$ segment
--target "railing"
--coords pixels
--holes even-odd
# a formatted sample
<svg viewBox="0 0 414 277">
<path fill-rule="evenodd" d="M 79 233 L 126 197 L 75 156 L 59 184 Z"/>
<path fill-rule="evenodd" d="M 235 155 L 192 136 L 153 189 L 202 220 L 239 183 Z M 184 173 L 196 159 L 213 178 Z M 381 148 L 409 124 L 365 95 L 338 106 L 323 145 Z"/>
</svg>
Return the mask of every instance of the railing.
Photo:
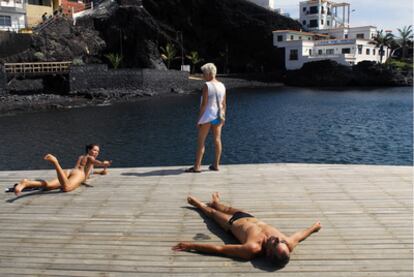
<svg viewBox="0 0 414 277">
<path fill-rule="evenodd" d="M 38 25 L 36 27 L 32 28 L 33 32 L 38 32 L 42 30 L 48 26 L 56 20 L 57 16 L 52 16 L 51 18 L 46 20 L 47 21 L 42 22 Z"/>
<path fill-rule="evenodd" d="M 45 75 L 51 73 L 55 73 L 61 74 L 68 73 L 72 62 L 68 61 L 61 62 L 45 62 L 23 63 L 5 63 L 3 67 L 4 73 L 11 75 L 23 75 L 36 74 Z"/>
</svg>

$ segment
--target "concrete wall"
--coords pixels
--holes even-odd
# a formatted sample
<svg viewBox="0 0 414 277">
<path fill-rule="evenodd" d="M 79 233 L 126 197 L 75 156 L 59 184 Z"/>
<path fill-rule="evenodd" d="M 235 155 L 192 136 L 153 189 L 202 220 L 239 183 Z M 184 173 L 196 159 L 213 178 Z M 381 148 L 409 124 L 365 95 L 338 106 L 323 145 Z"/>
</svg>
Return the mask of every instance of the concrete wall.
<svg viewBox="0 0 414 277">
<path fill-rule="evenodd" d="M 72 66 L 69 76 L 69 89 L 71 92 L 84 91 L 90 89 L 125 89 L 127 90 L 142 89 L 152 90 L 161 93 L 171 92 L 172 89 L 176 90 L 188 86 L 188 72 L 174 71 L 175 70 L 164 71 L 149 69 L 108 69 L 106 65 L 88 65 L 86 66 Z"/>
<path fill-rule="evenodd" d="M 32 41 L 32 39 L 30 34 L 22 34 L 11 32 L 1 32 L 0 30 L 0 58 L 11 56 L 24 51 L 29 48 Z"/>
</svg>

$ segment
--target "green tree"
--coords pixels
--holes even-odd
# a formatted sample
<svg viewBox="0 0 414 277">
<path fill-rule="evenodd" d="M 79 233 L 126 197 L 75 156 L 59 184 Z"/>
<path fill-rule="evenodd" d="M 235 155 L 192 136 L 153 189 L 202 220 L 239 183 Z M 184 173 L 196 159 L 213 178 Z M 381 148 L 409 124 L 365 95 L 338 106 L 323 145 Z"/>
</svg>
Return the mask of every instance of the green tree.
<svg viewBox="0 0 414 277">
<path fill-rule="evenodd" d="M 195 69 L 195 66 L 203 60 L 204 59 L 200 58 L 199 53 L 196 51 L 192 51 L 186 56 L 190 61 L 192 65 L 191 72 L 192 73 L 194 73 Z"/>
<path fill-rule="evenodd" d="M 408 49 L 410 46 L 412 47 L 413 34 L 412 25 L 408 25 L 410 26 L 405 26 L 401 29 L 397 29 L 399 34 L 399 38 L 398 36 L 397 42 L 402 49 L 402 56 L 404 59 L 407 58 L 408 54 Z"/>
<path fill-rule="evenodd" d="M 171 62 L 176 58 L 177 52 L 177 51 L 172 43 L 166 43 L 168 44 L 164 47 L 160 47 L 161 51 L 162 51 L 161 56 L 162 59 L 166 62 L 168 70 L 169 69 L 170 69 Z"/>
<path fill-rule="evenodd" d="M 377 35 L 374 37 L 374 41 L 377 47 L 379 47 L 380 59 L 380 63 L 382 63 L 383 57 L 385 53 L 384 48 L 385 47 L 390 47 L 394 38 L 393 39 L 393 35 L 390 33 L 384 33 L 383 30 L 379 30 L 381 31 L 377 31 Z"/>
<path fill-rule="evenodd" d="M 114 69 L 117 69 L 119 66 L 123 58 L 121 55 L 112 53 L 110 53 L 104 56 L 109 60 L 109 61 Z"/>
</svg>

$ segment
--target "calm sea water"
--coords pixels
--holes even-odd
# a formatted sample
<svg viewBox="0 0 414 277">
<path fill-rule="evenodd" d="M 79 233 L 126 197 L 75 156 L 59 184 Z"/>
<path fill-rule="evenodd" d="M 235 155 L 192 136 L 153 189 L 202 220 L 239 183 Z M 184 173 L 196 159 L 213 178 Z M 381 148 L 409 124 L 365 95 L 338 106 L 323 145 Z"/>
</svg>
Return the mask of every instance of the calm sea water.
<svg viewBox="0 0 414 277">
<path fill-rule="evenodd" d="M 241 89 L 228 91 L 228 109 L 227 120 L 223 133 L 224 150 L 222 160 L 223 164 L 280 162 L 287 163 L 324 163 L 357 164 L 410 165 L 413 161 L 413 97 L 411 88 L 388 88 L 364 90 L 359 89 L 343 91 L 291 88 Z M 85 108 L 62 111 L 41 112 L 0 117 L 0 170 L 51 168 L 41 157 L 46 153 L 53 153 L 60 159 L 63 167 L 72 167 L 87 143 L 98 143 L 102 146 L 101 159 L 112 159 L 114 167 L 127 167 L 192 164 L 195 155 L 197 130 L 195 126 L 200 96 L 194 95 L 149 99 L 134 103 L 102 107 Z M 210 140 L 207 145 L 204 164 L 212 163 L 213 148 Z"/>
</svg>

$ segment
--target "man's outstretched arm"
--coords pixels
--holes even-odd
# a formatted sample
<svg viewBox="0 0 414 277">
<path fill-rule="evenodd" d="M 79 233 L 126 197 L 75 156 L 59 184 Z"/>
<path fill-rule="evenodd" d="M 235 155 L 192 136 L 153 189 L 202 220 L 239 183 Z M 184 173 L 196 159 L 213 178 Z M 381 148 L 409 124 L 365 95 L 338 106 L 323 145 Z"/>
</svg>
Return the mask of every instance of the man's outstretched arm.
<svg viewBox="0 0 414 277">
<path fill-rule="evenodd" d="M 302 241 L 304 240 L 312 234 L 319 231 L 322 227 L 320 222 L 319 221 L 317 222 L 308 228 L 304 230 L 296 232 L 291 236 L 289 238 L 291 241 L 291 251 L 295 247 Z"/>
<path fill-rule="evenodd" d="M 181 242 L 172 248 L 175 251 L 191 251 L 193 250 L 198 252 L 211 254 L 222 255 L 239 258 L 247 260 L 250 260 L 254 258 L 254 256 L 260 252 L 260 247 L 253 244 L 234 245 L 230 244 L 226 245 L 201 244 L 197 244 L 184 242 Z"/>
</svg>

